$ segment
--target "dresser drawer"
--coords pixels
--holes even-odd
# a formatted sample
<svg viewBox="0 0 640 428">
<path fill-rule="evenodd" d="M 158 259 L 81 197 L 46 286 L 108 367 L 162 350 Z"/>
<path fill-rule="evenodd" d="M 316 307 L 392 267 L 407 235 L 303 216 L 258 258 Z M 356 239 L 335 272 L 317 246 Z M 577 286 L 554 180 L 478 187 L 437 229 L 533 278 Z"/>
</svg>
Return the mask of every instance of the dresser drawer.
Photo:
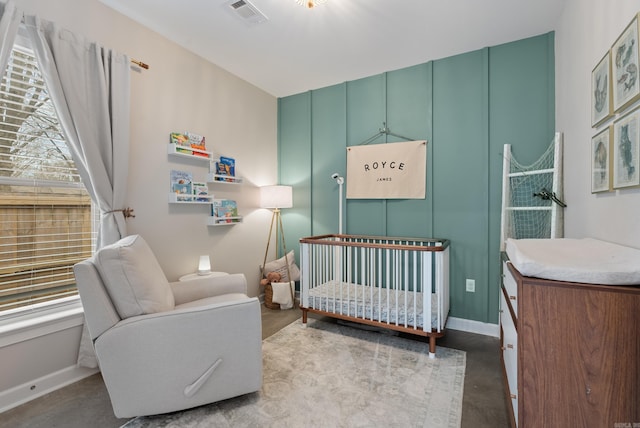
<svg viewBox="0 0 640 428">
<path fill-rule="evenodd" d="M 518 341 L 518 336 L 513 319 L 509 310 L 508 305 L 503 293 L 501 293 L 501 307 L 500 318 L 503 334 L 502 351 L 509 390 L 508 395 L 510 398 L 515 419 L 517 425 L 518 415 L 518 404 L 517 399 L 518 395 L 517 384 L 518 371 L 517 367 Z"/>
<path fill-rule="evenodd" d="M 508 267 L 508 262 L 503 262 L 503 284 L 507 292 L 514 313 L 517 318 L 518 312 L 517 297 L 517 283 L 510 271 Z"/>
</svg>

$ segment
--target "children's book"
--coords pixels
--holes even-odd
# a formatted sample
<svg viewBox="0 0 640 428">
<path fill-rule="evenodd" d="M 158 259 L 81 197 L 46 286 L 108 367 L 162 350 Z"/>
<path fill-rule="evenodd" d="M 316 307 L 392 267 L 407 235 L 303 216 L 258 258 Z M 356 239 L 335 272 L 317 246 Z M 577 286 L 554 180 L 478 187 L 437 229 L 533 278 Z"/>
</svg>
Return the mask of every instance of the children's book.
<svg viewBox="0 0 640 428">
<path fill-rule="evenodd" d="M 195 149 L 202 150 L 206 150 L 205 137 L 191 132 L 186 132 L 185 134 L 188 138 L 190 147 Z M 197 156 L 208 157 L 206 153 L 199 152 L 197 151 L 193 151 L 193 154 Z"/>
<path fill-rule="evenodd" d="M 209 200 L 208 196 L 209 196 L 207 183 L 202 182 L 193 182 L 192 184 L 193 190 L 193 194 L 195 197 L 195 201 L 202 202 L 208 202 Z"/>
<path fill-rule="evenodd" d="M 171 169 L 170 178 L 171 185 L 170 189 L 172 193 L 173 192 L 177 194 L 177 201 L 189 201 L 193 200 L 193 180 L 192 173 L 186 171 L 172 170 Z"/>
<path fill-rule="evenodd" d="M 219 161 L 216 164 L 216 175 L 232 177 L 235 177 L 235 159 L 229 157 L 221 156 Z M 227 179 L 223 177 L 216 177 L 216 181 L 232 181 L 232 179 Z"/>
<path fill-rule="evenodd" d="M 217 223 L 233 223 L 239 221 L 238 217 L 237 204 L 235 200 L 215 200 L 212 206 L 212 215 L 217 218 Z"/>
<path fill-rule="evenodd" d="M 189 136 L 184 133 L 179 133 L 173 132 L 175 133 L 170 133 L 170 143 L 176 144 L 176 152 L 184 153 L 189 154 L 193 154 L 193 151 L 188 149 L 192 146 L 191 145 L 189 140 Z"/>
</svg>

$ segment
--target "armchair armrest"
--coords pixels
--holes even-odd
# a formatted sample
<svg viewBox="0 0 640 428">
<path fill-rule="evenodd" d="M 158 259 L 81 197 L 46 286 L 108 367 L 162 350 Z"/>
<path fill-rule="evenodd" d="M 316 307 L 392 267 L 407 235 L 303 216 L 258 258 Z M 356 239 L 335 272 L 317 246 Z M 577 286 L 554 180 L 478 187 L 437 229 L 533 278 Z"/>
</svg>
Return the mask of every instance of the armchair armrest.
<svg viewBox="0 0 640 428">
<path fill-rule="evenodd" d="M 182 282 L 172 282 L 170 285 L 174 295 L 175 303 L 177 305 L 209 297 L 232 293 L 238 293 L 247 294 L 247 283 L 244 274 L 232 274 L 218 277 L 204 277 Z"/>
<path fill-rule="evenodd" d="M 100 336 L 95 342 L 96 351 L 116 416 L 127 417 L 164 413 L 217 401 L 260 390 L 262 383 L 261 326 L 260 305 L 258 299 L 245 297 L 232 301 L 225 301 L 130 318 L 120 322 Z"/>
</svg>

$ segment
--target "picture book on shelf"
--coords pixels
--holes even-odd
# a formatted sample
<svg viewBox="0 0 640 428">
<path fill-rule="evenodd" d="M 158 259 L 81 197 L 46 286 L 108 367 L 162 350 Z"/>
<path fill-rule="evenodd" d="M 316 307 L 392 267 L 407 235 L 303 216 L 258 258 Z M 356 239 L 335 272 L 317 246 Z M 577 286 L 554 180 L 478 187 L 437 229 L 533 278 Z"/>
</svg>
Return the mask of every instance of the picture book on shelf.
<svg viewBox="0 0 640 428">
<path fill-rule="evenodd" d="M 177 201 L 189 201 L 193 200 L 193 180 L 192 173 L 185 171 L 171 170 L 170 177 L 170 191 L 177 194 Z"/>
<path fill-rule="evenodd" d="M 176 152 L 189 154 L 193 154 L 193 151 L 188 149 L 192 146 L 190 146 L 189 138 L 186 134 L 182 133 L 178 133 L 174 132 L 175 133 L 170 133 L 170 143 L 176 144 Z"/>
<path fill-rule="evenodd" d="M 221 156 L 219 160 L 216 164 L 216 170 L 215 174 L 221 176 L 235 177 L 235 159 L 229 157 Z M 233 180 L 222 177 L 216 177 L 216 181 L 233 181 Z"/>
<path fill-rule="evenodd" d="M 193 182 L 192 184 L 193 190 L 193 194 L 195 197 L 195 201 L 201 202 L 205 202 L 209 201 L 209 196 L 207 183 L 203 182 Z"/>
<path fill-rule="evenodd" d="M 170 133 L 170 143 L 176 144 L 176 152 L 196 155 L 197 156 L 208 157 L 208 154 L 196 151 L 190 149 L 206 150 L 205 136 L 186 131 L 183 133 L 178 133 L 176 132 Z"/>
<path fill-rule="evenodd" d="M 191 132 L 187 132 L 185 133 L 189 140 L 190 147 L 194 149 L 202 150 L 206 150 L 205 137 Z M 208 157 L 206 153 L 199 152 L 197 151 L 193 151 L 193 154 L 197 156 Z"/>
<path fill-rule="evenodd" d="M 230 223 L 239 222 L 237 207 L 237 204 L 235 200 L 215 200 L 212 206 L 212 215 L 217 218 L 217 223 Z"/>
</svg>

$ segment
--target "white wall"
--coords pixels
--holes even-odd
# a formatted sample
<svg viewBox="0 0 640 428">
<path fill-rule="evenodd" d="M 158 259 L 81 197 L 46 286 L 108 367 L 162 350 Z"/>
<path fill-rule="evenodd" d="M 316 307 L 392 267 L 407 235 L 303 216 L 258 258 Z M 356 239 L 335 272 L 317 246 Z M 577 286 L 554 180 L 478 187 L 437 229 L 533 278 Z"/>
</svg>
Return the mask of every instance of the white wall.
<svg viewBox="0 0 640 428">
<path fill-rule="evenodd" d="M 200 254 L 211 254 L 212 269 L 246 274 L 251 295 L 258 295 L 259 266 L 262 262 L 268 232 L 269 212 L 258 209 L 257 185 L 276 184 L 277 148 L 277 101 L 274 97 L 195 55 L 105 6 L 97 0 L 22 0 L 17 4 L 28 13 L 35 13 L 62 26 L 150 65 L 150 69 L 131 73 L 131 143 L 128 206 L 134 208 L 136 217 L 127 221 L 129 233 L 139 233 L 150 243 L 170 281 L 194 271 Z M 218 154 L 236 157 L 237 173 L 245 178 L 245 186 L 212 185 L 210 189 L 218 196 L 237 199 L 240 213 L 245 216 L 242 224 L 224 227 L 206 227 L 205 221 L 209 211 L 207 206 L 168 205 L 169 171 L 173 168 L 193 171 L 194 179 L 205 180 L 208 169 L 204 163 L 170 159 L 165 152 L 170 133 L 174 131 L 190 131 L 206 136 L 208 149 Z"/>
<path fill-rule="evenodd" d="M 565 214 L 565 236 L 572 238 L 592 237 L 633 247 L 640 248 L 640 189 L 629 189 L 591 195 L 590 166 L 590 139 L 600 130 L 612 123 L 612 118 L 596 130 L 591 127 L 590 110 L 591 72 L 640 9 L 638 1 L 618 0 L 567 0 L 564 12 L 556 27 L 556 128 L 564 133 L 565 199 L 568 205 Z"/>
<path fill-rule="evenodd" d="M 212 261 L 212 269 L 246 274 L 250 296 L 259 293 L 259 265 L 263 260 L 271 213 L 258 207 L 258 186 L 277 183 L 277 99 L 117 13 L 96 0 L 22 0 L 15 3 L 27 14 L 34 14 L 150 65 L 150 70 L 131 71 L 131 140 L 128 206 L 134 208 L 136 217 L 127 221 L 129 233 L 139 233 L 149 242 L 170 280 L 195 271 L 199 254 L 210 254 Z M 8 362 L 12 375 L 0 380 L 0 411 L 91 373 L 75 368 L 82 315 L 77 313 L 72 320 L 58 320 L 60 327 L 2 336 L 0 343 L 0 361 Z M 237 174 L 245 178 L 243 186 L 210 185 L 216 196 L 236 199 L 245 222 L 233 226 L 207 227 L 205 222 L 210 210 L 205 206 L 168 204 L 169 172 L 173 168 L 193 171 L 195 180 L 205 181 L 208 164 L 173 159 L 166 154 L 169 132 L 189 131 L 205 135 L 209 151 L 237 158 Z"/>
</svg>

